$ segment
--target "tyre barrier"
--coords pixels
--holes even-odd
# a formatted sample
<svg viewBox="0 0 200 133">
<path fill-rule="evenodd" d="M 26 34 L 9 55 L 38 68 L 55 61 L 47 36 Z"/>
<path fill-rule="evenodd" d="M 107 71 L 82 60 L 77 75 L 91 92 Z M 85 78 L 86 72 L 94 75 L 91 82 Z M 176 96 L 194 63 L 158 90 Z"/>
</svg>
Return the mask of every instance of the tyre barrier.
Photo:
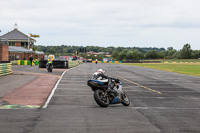
<svg viewBox="0 0 200 133">
<path fill-rule="evenodd" d="M 15 61 L 11 61 L 12 65 L 17 65 L 18 63 L 16 60 Z"/>
<path fill-rule="evenodd" d="M 15 61 L 11 61 L 12 65 L 31 65 L 31 62 L 28 60 L 13 60 Z M 32 61 L 32 65 L 39 65 L 39 61 L 35 60 L 37 61 Z"/>
<path fill-rule="evenodd" d="M 12 64 L 10 63 L 4 63 L 0 64 L 0 76 L 2 76 L 10 74 L 12 71 Z"/>
</svg>

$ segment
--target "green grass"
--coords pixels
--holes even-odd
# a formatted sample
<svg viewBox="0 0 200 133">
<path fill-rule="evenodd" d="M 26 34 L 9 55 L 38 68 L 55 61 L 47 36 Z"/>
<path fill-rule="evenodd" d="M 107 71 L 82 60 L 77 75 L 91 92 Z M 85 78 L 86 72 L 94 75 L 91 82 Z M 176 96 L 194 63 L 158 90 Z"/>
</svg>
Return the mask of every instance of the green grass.
<svg viewBox="0 0 200 133">
<path fill-rule="evenodd" d="M 127 65 L 131 65 L 135 66 L 146 67 L 156 69 L 167 71 L 178 73 L 189 75 L 196 76 L 200 77 L 200 63 L 188 64 L 174 64 L 168 63 L 170 64 L 166 64 L 162 63 L 164 64 L 159 63 L 155 64 L 143 63 L 123 63 L 121 64 Z"/>
<path fill-rule="evenodd" d="M 176 61 L 181 62 L 200 62 L 200 59 L 155 59 L 153 60 L 143 60 L 146 61 L 167 61 L 178 62 Z"/>
</svg>

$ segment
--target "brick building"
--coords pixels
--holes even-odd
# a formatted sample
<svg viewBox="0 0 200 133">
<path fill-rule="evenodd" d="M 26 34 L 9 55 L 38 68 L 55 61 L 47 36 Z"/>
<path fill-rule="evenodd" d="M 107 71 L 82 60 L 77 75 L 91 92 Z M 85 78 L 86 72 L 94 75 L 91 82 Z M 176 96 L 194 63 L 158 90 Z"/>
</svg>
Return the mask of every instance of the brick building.
<svg viewBox="0 0 200 133">
<path fill-rule="evenodd" d="M 9 61 L 9 47 L 6 41 L 5 43 L 3 40 L 0 40 L 0 61 Z"/>
<path fill-rule="evenodd" d="M 15 29 L 1 36 L 0 37 L 0 42 L 3 44 L 0 44 L 0 61 L 7 60 L 11 61 L 12 60 L 28 60 L 31 55 L 36 59 L 44 59 L 44 54 L 45 53 L 36 51 L 37 52 L 32 51 L 33 46 L 36 41 L 36 40 L 26 35 L 20 31 L 18 29 L 17 24 L 15 24 L 14 28 Z"/>
</svg>

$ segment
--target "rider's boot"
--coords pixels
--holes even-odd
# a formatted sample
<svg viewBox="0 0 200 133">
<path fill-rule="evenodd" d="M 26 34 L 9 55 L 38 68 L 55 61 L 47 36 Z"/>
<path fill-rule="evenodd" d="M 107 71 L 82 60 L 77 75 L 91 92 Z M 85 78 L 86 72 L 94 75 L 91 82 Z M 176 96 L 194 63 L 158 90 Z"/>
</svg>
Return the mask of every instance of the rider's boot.
<svg viewBox="0 0 200 133">
<path fill-rule="evenodd" d="M 118 95 L 117 91 L 113 89 L 111 89 L 111 86 L 108 86 L 108 92 L 113 93 L 116 97 Z"/>
</svg>

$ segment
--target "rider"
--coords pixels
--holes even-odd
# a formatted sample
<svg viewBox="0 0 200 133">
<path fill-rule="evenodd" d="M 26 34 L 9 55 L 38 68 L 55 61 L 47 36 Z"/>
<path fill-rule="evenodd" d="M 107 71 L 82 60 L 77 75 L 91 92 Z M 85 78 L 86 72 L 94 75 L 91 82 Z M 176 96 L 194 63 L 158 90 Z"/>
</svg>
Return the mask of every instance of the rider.
<svg viewBox="0 0 200 133">
<path fill-rule="evenodd" d="M 96 65 L 98 63 L 98 59 L 96 59 L 95 61 Z"/>
<path fill-rule="evenodd" d="M 105 70 L 103 69 L 98 69 L 98 71 L 93 74 L 93 79 L 98 80 L 105 84 L 108 83 L 108 91 L 115 93 L 115 90 L 113 90 L 114 86 L 114 81 L 113 83 L 112 79 L 117 80 L 119 80 L 112 77 L 106 76 L 105 74 Z"/>
<path fill-rule="evenodd" d="M 52 59 L 50 58 L 49 57 L 48 62 L 47 64 L 48 68 L 53 67 L 52 63 Z M 48 70 L 49 72 L 49 69 Z"/>
</svg>

